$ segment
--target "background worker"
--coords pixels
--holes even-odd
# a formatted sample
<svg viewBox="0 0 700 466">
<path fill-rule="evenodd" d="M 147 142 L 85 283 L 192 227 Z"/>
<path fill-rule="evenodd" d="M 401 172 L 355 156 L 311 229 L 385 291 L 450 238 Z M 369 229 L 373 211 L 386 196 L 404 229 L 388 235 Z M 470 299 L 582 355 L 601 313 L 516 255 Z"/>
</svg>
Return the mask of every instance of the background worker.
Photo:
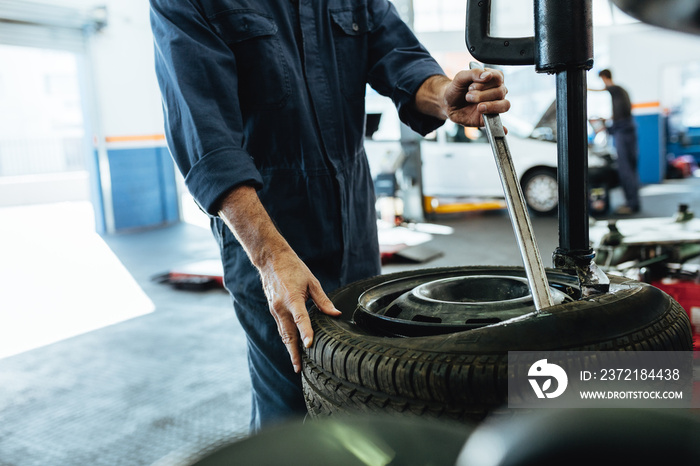
<svg viewBox="0 0 700 466">
<path fill-rule="evenodd" d="M 640 211 L 638 163 L 638 145 L 636 124 L 631 113 L 631 102 L 627 91 L 622 87 L 614 83 L 610 69 L 604 69 L 598 73 L 605 85 L 605 89 L 610 93 L 612 104 L 612 122 L 608 126 L 608 132 L 613 138 L 613 143 L 617 153 L 617 163 L 619 178 L 625 197 L 625 204 L 614 211 L 619 215 L 630 215 Z"/>
</svg>

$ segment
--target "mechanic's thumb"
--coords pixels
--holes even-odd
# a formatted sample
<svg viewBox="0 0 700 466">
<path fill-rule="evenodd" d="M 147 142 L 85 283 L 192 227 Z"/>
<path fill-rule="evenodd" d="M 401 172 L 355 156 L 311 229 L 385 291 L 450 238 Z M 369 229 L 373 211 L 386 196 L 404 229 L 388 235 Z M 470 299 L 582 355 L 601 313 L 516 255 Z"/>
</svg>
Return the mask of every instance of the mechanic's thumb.
<svg viewBox="0 0 700 466">
<path fill-rule="evenodd" d="M 323 290 L 320 284 L 316 281 L 309 286 L 310 297 L 314 302 L 320 311 L 328 315 L 335 316 L 340 315 L 342 312 L 335 308 L 334 304 L 332 302 L 327 296 Z"/>
</svg>

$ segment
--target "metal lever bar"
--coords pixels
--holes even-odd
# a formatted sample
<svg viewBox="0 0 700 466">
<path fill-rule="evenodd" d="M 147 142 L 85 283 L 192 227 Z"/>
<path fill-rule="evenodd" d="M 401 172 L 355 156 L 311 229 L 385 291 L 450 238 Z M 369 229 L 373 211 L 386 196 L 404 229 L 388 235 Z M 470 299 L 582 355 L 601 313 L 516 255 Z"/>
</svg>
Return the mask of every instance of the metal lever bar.
<svg viewBox="0 0 700 466">
<path fill-rule="evenodd" d="M 506 140 L 505 133 L 499 114 L 483 114 L 487 136 L 494 154 L 498 170 L 503 187 L 509 214 L 522 258 L 535 306 L 537 311 L 554 305 L 540 253 L 536 243 L 528 212 L 524 200 L 522 192 L 513 164 L 511 155 Z M 482 68 L 478 63 L 473 62 L 469 64 L 471 69 Z"/>
</svg>

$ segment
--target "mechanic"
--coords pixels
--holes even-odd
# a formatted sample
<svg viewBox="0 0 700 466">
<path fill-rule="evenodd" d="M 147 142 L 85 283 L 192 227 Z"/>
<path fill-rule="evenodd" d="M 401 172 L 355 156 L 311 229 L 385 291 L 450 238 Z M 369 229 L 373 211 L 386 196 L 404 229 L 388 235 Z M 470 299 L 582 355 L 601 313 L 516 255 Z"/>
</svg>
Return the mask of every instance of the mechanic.
<svg viewBox="0 0 700 466">
<path fill-rule="evenodd" d="M 449 118 L 465 126 L 483 126 L 482 113 L 502 113 L 509 109 L 502 73 L 495 70 L 464 70 L 451 81 L 399 17 L 395 7 L 387 0 L 248 0 L 188 1 L 151 0 L 151 24 L 155 39 L 156 71 L 162 95 L 168 146 L 197 204 L 210 216 L 212 230 L 219 243 L 224 267 L 224 282 L 233 299 L 235 312 L 247 336 L 249 368 L 253 392 L 251 430 L 255 431 L 274 422 L 307 413 L 301 385 L 301 344 L 308 348 L 314 339 L 307 308 L 312 302 L 325 314 L 339 315 L 325 292 L 380 273 L 373 184 L 363 146 L 365 123 L 364 99 L 367 82 L 381 94 L 392 97 L 402 121 L 424 136 Z"/>
<path fill-rule="evenodd" d="M 610 69 L 605 69 L 599 72 L 599 76 L 605 85 L 605 89 L 610 93 L 612 104 L 612 123 L 608 127 L 608 132 L 613 138 L 613 143 L 617 153 L 617 162 L 619 178 L 625 197 L 626 203 L 614 212 L 619 215 L 629 215 L 639 212 L 640 208 L 639 185 L 639 178 L 637 169 L 638 153 L 638 146 L 636 125 L 631 113 L 631 102 L 627 91 L 622 87 L 614 83 Z"/>
</svg>

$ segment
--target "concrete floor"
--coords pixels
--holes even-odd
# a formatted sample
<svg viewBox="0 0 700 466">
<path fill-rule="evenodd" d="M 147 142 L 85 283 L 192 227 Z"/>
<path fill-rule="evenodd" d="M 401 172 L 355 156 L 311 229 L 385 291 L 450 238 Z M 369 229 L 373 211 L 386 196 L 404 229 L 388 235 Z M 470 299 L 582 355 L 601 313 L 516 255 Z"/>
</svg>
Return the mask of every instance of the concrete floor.
<svg viewBox="0 0 700 466">
<path fill-rule="evenodd" d="M 164 464 L 232 439 L 246 436 L 250 404 L 244 337 L 225 291 L 185 292 L 154 282 L 151 277 L 180 265 L 219 257 L 217 248 L 208 229 L 185 223 L 161 229 L 101 237 L 93 232 L 90 206 L 83 203 L 0 209 L 0 289 L 3 297 L 0 309 L 0 465 L 147 465 L 166 458 Z M 424 264 L 391 263 L 385 266 L 384 273 L 413 268 L 459 265 L 496 265 L 521 264 L 508 216 L 504 211 L 441 217 L 434 222 L 454 228 L 452 235 L 435 235 L 428 245 L 444 254 Z M 670 217 L 681 201 L 700 213 L 700 179 L 689 179 L 644 187 L 642 217 Z M 533 224 L 546 266 L 558 240 L 556 218 L 533 218 Z M 620 193 L 614 193 L 613 202 L 620 203 Z"/>
</svg>

